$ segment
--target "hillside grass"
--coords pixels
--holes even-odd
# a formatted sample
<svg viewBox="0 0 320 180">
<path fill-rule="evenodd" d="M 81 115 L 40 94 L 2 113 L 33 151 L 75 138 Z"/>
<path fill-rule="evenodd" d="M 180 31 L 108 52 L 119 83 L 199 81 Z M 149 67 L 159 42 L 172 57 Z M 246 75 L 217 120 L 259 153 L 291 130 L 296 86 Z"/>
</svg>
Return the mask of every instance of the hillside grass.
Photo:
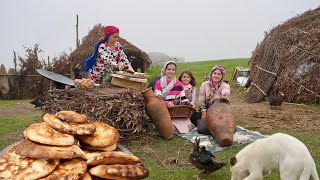
<svg viewBox="0 0 320 180">
<path fill-rule="evenodd" d="M 124 145 L 135 155 L 139 157 L 144 165 L 150 172 L 148 179 L 157 180 L 171 179 L 176 180 L 184 180 L 195 179 L 199 171 L 188 162 L 188 158 L 193 146 L 192 143 L 175 135 L 172 139 L 168 140 L 164 139 L 157 135 L 150 133 L 144 133 L 139 136 L 139 138 L 130 138 L 121 140 L 119 143 Z M 224 66 L 227 73 L 225 79 L 230 80 L 235 67 L 240 66 L 247 67 L 248 59 L 235 59 L 231 60 L 206 61 L 196 62 L 178 63 L 177 76 L 179 75 L 182 70 L 187 69 L 191 71 L 196 78 L 197 84 L 198 87 L 214 65 L 218 64 Z M 40 117 L 31 116 L 23 119 L 25 120 L 9 117 L 0 116 L 0 149 L 16 141 L 10 137 L 12 137 L 13 132 L 22 134 L 23 129 L 28 125 Z M 320 163 L 320 150 L 319 146 L 320 142 L 318 135 L 312 132 L 298 132 L 279 129 L 265 130 L 253 129 L 263 134 L 268 135 L 278 132 L 281 132 L 289 134 L 299 139 L 305 143 L 314 158 L 319 173 Z M 208 175 L 201 175 L 200 179 L 205 180 L 213 179 L 220 180 L 227 180 L 231 179 L 229 159 L 247 145 L 242 145 L 218 152 L 214 153 L 216 157 L 215 161 L 228 163 L 226 167 L 224 167 L 218 171 Z M 158 66 L 150 66 L 148 73 L 148 78 L 149 80 L 154 76 L 159 75 L 162 67 Z M 278 172 L 275 172 L 263 179 L 268 180 L 276 180 L 280 179 Z M 250 123 L 250 119 L 238 119 L 239 125 L 244 126 Z M 244 90 L 233 83 L 231 83 L 234 92 L 241 92 Z M 15 104 L 7 101 L 0 101 L 0 106 L 4 105 L 8 106 Z M 242 92 L 240 97 L 244 96 Z"/>
</svg>

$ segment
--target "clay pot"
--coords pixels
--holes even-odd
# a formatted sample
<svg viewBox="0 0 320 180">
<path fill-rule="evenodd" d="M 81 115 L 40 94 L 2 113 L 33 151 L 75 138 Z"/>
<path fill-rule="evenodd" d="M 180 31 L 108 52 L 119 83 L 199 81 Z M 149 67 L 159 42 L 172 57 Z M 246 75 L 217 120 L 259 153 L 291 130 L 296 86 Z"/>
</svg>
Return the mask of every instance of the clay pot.
<svg viewBox="0 0 320 180">
<path fill-rule="evenodd" d="M 146 113 L 162 137 L 169 139 L 173 136 L 173 131 L 171 119 L 169 112 L 164 102 L 160 96 L 156 96 L 153 92 L 151 87 L 141 92 L 143 95 L 145 99 L 146 103 L 145 107 Z"/>
<path fill-rule="evenodd" d="M 213 103 L 209 108 L 207 111 L 206 120 L 207 126 L 212 135 L 214 136 L 217 142 L 220 146 L 228 146 L 232 144 L 233 140 L 233 136 L 235 132 L 236 128 L 236 115 L 234 111 L 232 109 L 228 101 L 224 99 L 218 99 L 213 102 Z"/>
</svg>

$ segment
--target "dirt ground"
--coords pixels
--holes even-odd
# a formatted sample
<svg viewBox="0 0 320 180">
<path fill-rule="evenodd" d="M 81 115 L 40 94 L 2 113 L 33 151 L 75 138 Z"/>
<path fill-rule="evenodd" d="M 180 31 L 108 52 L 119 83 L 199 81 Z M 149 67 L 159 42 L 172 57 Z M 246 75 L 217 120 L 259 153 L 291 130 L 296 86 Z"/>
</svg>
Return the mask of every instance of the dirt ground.
<svg viewBox="0 0 320 180">
<path fill-rule="evenodd" d="M 309 106 L 302 104 L 298 104 L 288 103 L 284 102 L 279 108 L 271 108 L 268 101 L 257 103 L 247 104 L 243 99 L 239 98 L 239 94 L 241 97 L 241 93 L 238 89 L 236 92 L 231 93 L 231 104 L 235 111 L 239 122 L 238 124 L 245 124 L 245 128 L 254 129 L 281 129 L 299 131 L 310 131 L 315 132 L 320 134 L 320 108 L 313 106 Z"/>
<path fill-rule="evenodd" d="M 42 110 L 39 108 L 34 108 L 34 105 L 31 104 L 27 102 L 21 102 L 19 103 L 14 104 L 16 105 L 4 106 L 0 106 L 0 115 L 2 116 L 13 117 L 11 116 L 18 117 L 24 117 L 29 116 L 33 114 L 38 114 L 40 115 L 44 113 L 44 110 Z"/>
<path fill-rule="evenodd" d="M 311 131 L 316 132 L 320 134 L 320 108 L 313 106 L 308 106 L 301 104 L 294 104 L 284 103 L 280 108 L 276 109 L 271 109 L 270 105 L 266 101 L 264 102 L 249 104 L 243 101 L 243 98 L 239 98 L 243 96 L 243 91 L 236 87 L 231 94 L 231 104 L 235 111 L 238 119 L 238 124 L 250 129 L 282 129 L 298 131 Z M 1 116 L 17 116 L 22 117 L 27 116 L 31 114 L 43 114 L 44 110 L 39 109 L 41 108 L 36 108 L 31 104 L 27 102 L 21 102 L 23 103 L 18 103 L 12 106 L 8 106 L 0 107 L 0 112 Z"/>
</svg>

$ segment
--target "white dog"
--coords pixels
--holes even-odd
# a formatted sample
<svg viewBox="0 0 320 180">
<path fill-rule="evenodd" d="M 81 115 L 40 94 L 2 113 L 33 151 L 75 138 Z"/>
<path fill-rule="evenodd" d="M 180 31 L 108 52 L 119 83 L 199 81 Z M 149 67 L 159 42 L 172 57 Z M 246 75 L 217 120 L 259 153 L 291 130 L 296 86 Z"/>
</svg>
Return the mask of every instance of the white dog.
<svg viewBox="0 0 320 180">
<path fill-rule="evenodd" d="M 289 135 L 281 133 L 276 133 L 266 138 L 260 139 L 250 144 L 244 148 L 233 157 L 230 159 L 232 175 L 232 180 L 262 180 L 264 176 L 270 174 L 272 170 L 279 169 L 281 180 L 308 180 L 310 179 L 319 180 L 318 174 L 316 168 L 316 166 L 312 157 L 306 146 L 299 140 Z"/>
</svg>

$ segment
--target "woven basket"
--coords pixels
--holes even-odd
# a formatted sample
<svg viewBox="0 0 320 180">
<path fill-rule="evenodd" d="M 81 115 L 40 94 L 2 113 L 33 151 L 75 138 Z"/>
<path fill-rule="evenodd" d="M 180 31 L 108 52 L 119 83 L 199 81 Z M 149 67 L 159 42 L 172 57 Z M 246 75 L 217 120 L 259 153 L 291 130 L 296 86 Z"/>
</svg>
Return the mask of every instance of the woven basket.
<svg viewBox="0 0 320 180">
<path fill-rule="evenodd" d="M 191 105 L 176 105 L 168 109 L 169 111 L 170 117 L 173 118 L 188 118 L 192 115 L 193 111 L 191 107 L 189 106 Z"/>
</svg>

